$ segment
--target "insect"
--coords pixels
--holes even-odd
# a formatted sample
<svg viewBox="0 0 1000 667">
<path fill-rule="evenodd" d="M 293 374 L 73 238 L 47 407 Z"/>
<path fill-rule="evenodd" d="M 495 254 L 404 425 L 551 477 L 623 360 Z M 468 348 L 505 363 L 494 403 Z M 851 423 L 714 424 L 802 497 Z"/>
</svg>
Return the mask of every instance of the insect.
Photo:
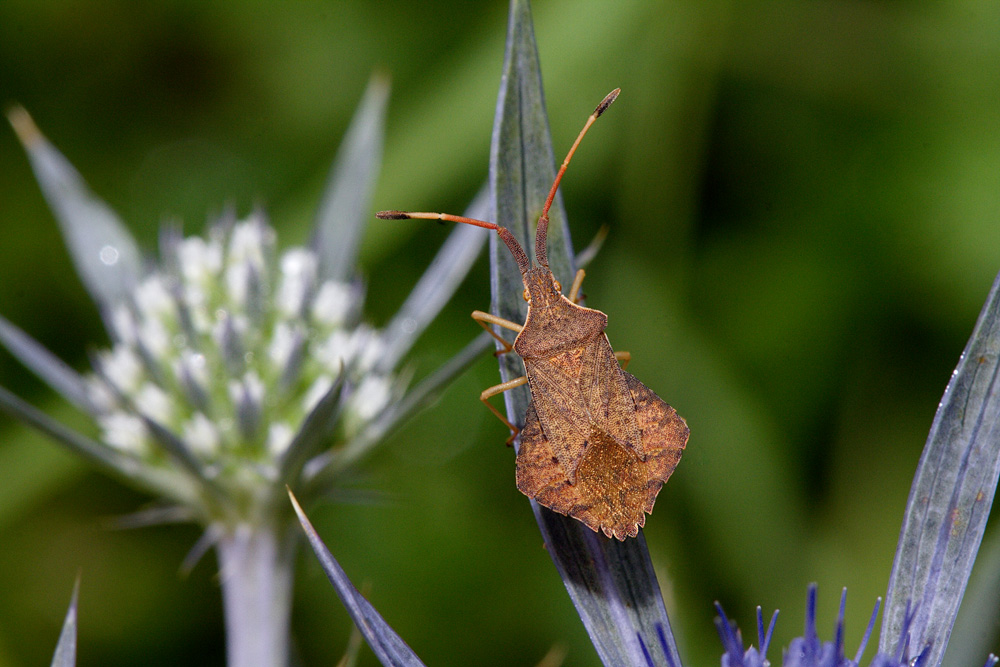
<svg viewBox="0 0 1000 667">
<path fill-rule="evenodd" d="M 628 353 L 615 354 L 605 334 L 606 314 L 577 304 L 584 273 L 579 270 L 566 297 L 548 265 L 546 242 L 550 208 L 562 178 L 575 151 L 588 129 L 619 95 L 616 88 L 591 114 L 558 171 L 538 220 L 535 244 L 535 266 L 508 228 L 484 221 L 441 213 L 383 211 L 376 214 L 381 219 L 435 219 L 475 225 L 495 231 L 508 248 L 521 272 L 529 312 L 523 325 L 477 310 L 471 316 L 504 345 L 500 353 L 515 352 L 523 361 L 526 375 L 484 390 L 479 398 L 512 430 L 511 443 L 519 429 L 488 401 L 491 397 L 527 383 L 531 394 L 516 460 L 517 489 L 544 506 L 579 520 L 593 530 L 621 540 L 635 536 L 652 509 L 658 492 L 678 464 L 690 431 L 676 411 L 620 366 L 619 359 L 628 361 Z M 491 329 L 494 324 L 518 333 L 512 345 Z"/>
</svg>

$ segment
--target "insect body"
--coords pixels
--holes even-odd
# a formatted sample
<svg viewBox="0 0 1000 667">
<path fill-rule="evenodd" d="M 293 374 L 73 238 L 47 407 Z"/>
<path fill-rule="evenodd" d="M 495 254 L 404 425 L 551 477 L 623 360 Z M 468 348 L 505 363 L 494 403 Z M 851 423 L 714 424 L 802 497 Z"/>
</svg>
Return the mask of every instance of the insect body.
<svg viewBox="0 0 1000 667">
<path fill-rule="evenodd" d="M 492 223 L 447 214 L 383 211 L 376 216 L 385 219 L 417 218 L 449 220 L 496 230 L 519 266 L 529 307 L 523 326 L 478 310 L 472 316 L 504 345 L 504 353 L 512 350 L 524 360 L 525 376 L 489 388 L 480 395 L 486 405 L 517 435 L 518 431 L 487 399 L 527 382 L 532 398 L 526 414 L 516 461 L 517 488 L 542 505 L 583 522 L 593 530 L 621 540 L 635 536 L 653 507 L 657 494 L 678 463 L 690 433 L 684 420 L 665 402 L 622 368 L 605 334 L 607 315 L 576 303 L 584 272 L 579 271 L 567 298 L 548 266 L 546 244 L 549 210 L 562 177 L 583 135 L 617 96 L 618 90 L 611 92 L 591 115 L 559 170 L 539 218 L 535 241 L 536 262 L 534 266 L 509 230 Z M 512 346 L 490 329 L 491 324 L 519 332 Z"/>
</svg>

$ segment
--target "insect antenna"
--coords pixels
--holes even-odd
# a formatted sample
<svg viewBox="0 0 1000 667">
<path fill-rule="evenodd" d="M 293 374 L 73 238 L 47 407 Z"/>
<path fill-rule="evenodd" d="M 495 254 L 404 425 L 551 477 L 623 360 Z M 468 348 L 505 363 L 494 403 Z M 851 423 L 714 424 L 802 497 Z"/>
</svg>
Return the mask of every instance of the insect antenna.
<svg viewBox="0 0 1000 667">
<path fill-rule="evenodd" d="M 548 195 L 538 221 L 535 244 L 535 251 L 537 263 L 541 266 L 548 268 L 547 249 L 547 231 L 549 223 L 549 211 L 562 178 L 578 146 L 590 127 L 616 99 L 620 92 L 620 88 L 616 88 L 605 97 L 590 116 L 570 149 L 555 178 Z"/>
<path fill-rule="evenodd" d="M 507 246 L 518 265 L 520 271 L 524 276 L 531 268 L 531 262 L 524 250 L 509 230 L 494 223 L 456 215 L 432 212 L 407 212 L 396 210 L 377 211 L 376 217 L 384 220 L 405 219 L 419 219 L 440 220 L 473 225 L 496 231 Z M 588 119 L 575 141 L 560 168 L 551 187 L 538 222 L 535 246 L 536 259 L 540 266 L 548 268 L 546 242 L 549 219 L 548 213 L 563 175 L 566 170 L 573 155 L 585 134 L 593 123 L 615 100 L 621 89 L 615 89 L 605 97 Z"/>
<path fill-rule="evenodd" d="M 504 241 L 516 262 L 523 276 L 532 266 L 526 253 L 509 230 L 494 223 L 466 217 L 449 214 L 432 212 L 407 212 L 395 210 L 378 211 L 375 216 L 380 219 L 390 220 L 399 219 L 424 219 L 448 221 L 472 225 L 496 231 L 500 237 Z"/>
</svg>

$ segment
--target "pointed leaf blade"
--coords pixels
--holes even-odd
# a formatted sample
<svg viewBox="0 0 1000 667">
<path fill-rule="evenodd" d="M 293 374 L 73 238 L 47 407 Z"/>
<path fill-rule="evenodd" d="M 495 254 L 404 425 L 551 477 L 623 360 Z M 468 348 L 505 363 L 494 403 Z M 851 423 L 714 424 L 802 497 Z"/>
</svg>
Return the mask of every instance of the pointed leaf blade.
<svg viewBox="0 0 1000 667">
<path fill-rule="evenodd" d="M 93 408 L 82 377 L 60 359 L 51 353 L 43 346 L 22 330 L 0 316 L 0 343 L 24 365 L 70 402 L 82 410 L 92 412 Z"/>
<path fill-rule="evenodd" d="M 603 662 L 610 665 L 681 665 L 643 535 L 620 543 L 595 533 L 578 522 L 531 502 L 548 550 Z M 532 254 L 533 230 L 555 175 L 553 156 L 529 6 L 526 0 L 512 0 L 506 52 L 494 126 L 490 170 L 495 222 L 510 229 L 528 254 Z M 493 312 L 506 319 L 523 322 L 526 312 L 520 271 L 506 249 L 494 235 L 490 246 Z M 548 248 L 549 265 L 559 281 L 570 285 L 574 272 L 572 247 L 561 201 L 557 195 L 551 209 Z M 504 393 L 508 416 L 515 424 L 522 423 L 531 397 L 525 386 Z M 513 354 L 500 357 L 501 375 L 505 382 L 524 373 Z"/>
<path fill-rule="evenodd" d="M 945 656 L 949 659 L 941 663 L 949 665 L 977 665 L 994 647 L 995 637 L 991 629 L 1000 626 L 1000 533 L 993 532 L 980 547 L 979 555 L 963 600 Z"/>
<path fill-rule="evenodd" d="M 917 653 L 930 643 L 929 665 L 940 665 L 982 537 L 1000 474 L 1000 300 L 1000 274 L 994 282 L 969 341 L 942 398 L 916 472 L 907 503 L 888 590 L 879 649 L 891 654 L 900 638 L 907 606 L 913 605 L 914 617 L 909 629 L 911 653 Z"/>
<path fill-rule="evenodd" d="M 44 195 L 58 222 L 76 269 L 88 291 L 99 306 L 105 307 L 122 301 L 142 276 L 142 255 L 136 242 L 111 208 L 91 193 L 81 177 L 69 162 L 41 133 L 25 110 L 20 107 L 9 112 L 9 119 L 25 149 Z"/>
<path fill-rule="evenodd" d="M 231 501 L 225 491 L 219 486 L 218 482 L 208 476 L 207 467 L 195 454 L 187 443 L 168 428 L 137 409 L 134 405 L 132 410 L 139 416 L 148 432 L 177 466 L 183 470 L 215 499 L 222 503 Z"/>
<path fill-rule="evenodd" d="M 397 666 L 416 667 L 424 665 L 413 651 L 385 621 L 375 609 L 354 586 L 318 535 L 290 490 L 289 496 L 300 522 L 315 553 L 328 577 L 355 623 L 382 664 Z"/>
<path fill-rule="evenodd" d="M 340 398 L 344 384 L 344 372 L 342 367 L 338 378 L 316 404 L 303 421 L 302 425 L 281 457 L 279 464 L 279 480 L 285 484 L 291 484 L 293 479 L 299 474 L 309 457 L 319 449 L 331 433 L 341 406 Z"/>
<path fill-rule="evenodd" d="M 529 256 L 533 256 L 534 224 L 538 218 L 555 175 L 554 158 L 545 110 L 541 78 L 529 7 L 526 1 L 516 0 L 511 2 L 506 49 L 491 143 L 490 172 L 492 220 L 510 230 Z M 520 273 L 506 247 L 494 234 L 490 240 L 492 312 L 511 321 L 524 322 L 528 306 L 521 296 L 523 289 Z M 570 284 L 573 274 L 571 246 L 561 199 L 558 195 L 550 210 L 549 261 L 554 274 L 563 284 Z M 505 381 L 522 374 L 517 359 L 505 359 L 500 373 Z M 512 407 L 511 399 L 525 392 L 505 392 L 509 412 Z M 519 408 L 522 415 L 527 406 L 526 399 Z"/>
<path fill-rule="evenodd" d="M 642 530 L 637 535 L 622 542 L 596 533 L 575 520 L 549 510 L 531 501 L 547 547 L 593 643 L 604 664 L 678 667 L 682 664 Z"/>
<path fill-rule="evenodd" d="M 35 408 L 0 385 L 0 410 L 23 422 L 82 456 L 92 463 L 126 477 L 140 475 L 142 466 L 137 462 L 122 455 L 66 427 Z"/>
<path fill-rule="evenodd" d="M 148 466 L 140 460 L 97 442 L 67 427 L 0 386 L 0 410 L 21 421 L 107 472 L 115 475 L 129 485 L 143 487 L 165 496 L 178 499 L 183 502 L 190 502 L 200 491 L 193 486 L 191 479 L 179 475 L 169 468 Z"/>
<path fill-rule="evenodd" d="M 76 663 L 77 625 L 77 609 L 79 586 L 80 581 L 78 577 L 74 585 L 70 603 L 62 628 L 55 652 L 51 663 L 52 667 L 74 667 Z"/>
<path fill-rule="evenodd" d="M 477 361 L 488 348 L 494 339 L 485 332 L 475 338 L 442 366 L 412 389 L 399 401 L 388 408 L 360 434 L 344 446 L 315 457 L 307 464 L 305 472 L 311 490 L 315 487 L 321 487 L 355 463 L 414 413 L 430 404 L 451 381 Z"/>
<path fill-rule="evenodd" d="M 312 244 L 320 259 L 320 274 L 323 279 L 343 282 L 351 278 L 355 268 L 355 262 L 362 231 L 371 214 L 371 199 L 381 160 L 384 128 L 384 121 L 389 92 L 388 78 L 376 74 L 372 79 L 347 132 L 332 168 L 316 219 Z"/>
</svg>

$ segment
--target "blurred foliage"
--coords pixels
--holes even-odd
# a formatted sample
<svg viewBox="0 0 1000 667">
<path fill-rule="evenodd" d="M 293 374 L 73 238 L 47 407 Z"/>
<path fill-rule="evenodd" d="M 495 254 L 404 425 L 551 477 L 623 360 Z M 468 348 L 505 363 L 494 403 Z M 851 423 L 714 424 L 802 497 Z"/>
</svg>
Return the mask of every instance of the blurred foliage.
<svg viewBox="0 0 1000 667">
<path fill-rule="evenodd" d="M 578 248 L 606 223 L 612 233 L 584 283 L 590 304 L 609 313 L 611 343 L 634 354 L 630 370 L 679 410 L 693 428 L 689 449 L 645 530 L 687 662 L 716 665 L 720 651 L 711 621 L 715 598 L 747 628 L 755 605 L 782 610 L 774 642 L 783 646 L 800 628 L 807 582 L 820 582 L 820 627 L 832 628 L 840 586 L 849 587 L 848 647 L 856 645 L 875 597 L 884 593 L 910 479 L 940 397 L 1000 263 L 1000 6 L 994 3 L 836 0 L 621 2 L 538 0 L 533 9 L 556 153 L 562 155 L 596 102 L 618 85 L 623 96 L 582 146 L 562 190 Z M 372 69 L 386 70 L 394 84 L 377 207 L 460 212 L 484 179 L 507 18 L 505 2 L 163 2 L 7 0 L 0 4 L 0 101 L 19 102 L 152 251 L 160 221 L 180 217 L 189 233 L 229 202 L 243 212 L 259 201 L 270 210 L 285 243 L 302 242 L 335 149 Z M 428 664 L 534 665 L 556 641 L 569 645 L 568 665 L 595 665 L 597 660 L 537 534 L 527 502 L 516 490 L 503 427 L 476 401 L 479 389 L 497 381 L 496 365 L 488 356 L 365 466 L 360 485 L 381 492 L 384 502 L 326 506 L 312 513 L 317 528 L 352 579 L 369 584 L 374 605 Z M 221 664 L 222 622 L 214 560 L 182 578 L 177 567 L 198 533 L 188 526 L 114 531 L 107 520 L 139 508 L 147 499 L 87 470 L 54 446 L 4 417 L 0 435 L 0 666 L 44 664 L 51 656 L 75 575 L 81 570 L 79 665 Z M 105 343 L 97 315 L 79 282 L 12 131 L 0 135 L 0 311 L 78 369 L 87 366 L 87 350 Z M 449 230 L 433 223 L 372 221 L 362 250 L 373 317 L 380 321 L 394 311 Z M 346 646 L 349 622 L 311 554 L 302 557 L 293 624 L 302 665 L 329 664 Z M 467 313 L 490 302 L 484 262 L 419 344 L 411 362 L 417 374 L 433 369 L 479 331 Z M 78 427 L 82 423 L 7 355 L 1 355 L 0 382 Z"/>
</svg>

